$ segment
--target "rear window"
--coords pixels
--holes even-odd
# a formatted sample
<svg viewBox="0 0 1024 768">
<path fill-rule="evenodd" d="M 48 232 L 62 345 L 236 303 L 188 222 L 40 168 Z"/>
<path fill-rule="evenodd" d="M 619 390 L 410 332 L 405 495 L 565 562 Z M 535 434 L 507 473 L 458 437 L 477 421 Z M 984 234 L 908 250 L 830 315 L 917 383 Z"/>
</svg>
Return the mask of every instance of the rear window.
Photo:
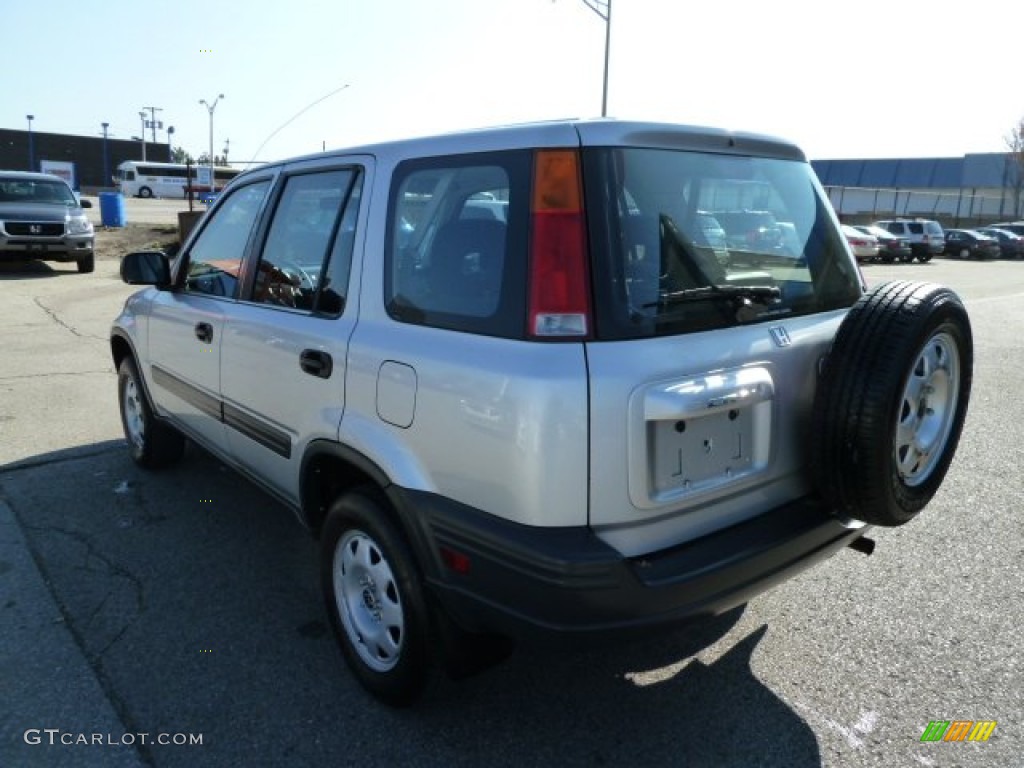
<svg viewBox="0 0 1024 768">
<path fill-rule="evenodd" d="M 860 295 L 860 280 L 811 170 L 805 162 L 655 149 L 592 149 L 584 152 L 584 177 L 594 277 L 597 335 L 603 339 L 622 339 L 686 333 L 802 315 L 850 306 Z"/>
</svg>

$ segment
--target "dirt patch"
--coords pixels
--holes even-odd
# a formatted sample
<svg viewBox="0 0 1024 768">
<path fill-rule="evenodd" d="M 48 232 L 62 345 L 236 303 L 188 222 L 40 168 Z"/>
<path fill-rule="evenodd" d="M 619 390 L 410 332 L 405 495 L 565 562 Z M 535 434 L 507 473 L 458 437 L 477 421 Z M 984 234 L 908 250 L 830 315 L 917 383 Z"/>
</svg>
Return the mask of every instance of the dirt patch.
<svg viewBox="0 0 1024 768">
<path fill-rule="evenodd" d="M 129 224 L 124 227 L 113 228 L 95 227 L 95 248 L 96 258 L 100 260 L 119 260 L 127 253 L 144 250 L 161 250 L 171 254 L 179 247 L 177 227 L 148 224 Z"/>
</svg>

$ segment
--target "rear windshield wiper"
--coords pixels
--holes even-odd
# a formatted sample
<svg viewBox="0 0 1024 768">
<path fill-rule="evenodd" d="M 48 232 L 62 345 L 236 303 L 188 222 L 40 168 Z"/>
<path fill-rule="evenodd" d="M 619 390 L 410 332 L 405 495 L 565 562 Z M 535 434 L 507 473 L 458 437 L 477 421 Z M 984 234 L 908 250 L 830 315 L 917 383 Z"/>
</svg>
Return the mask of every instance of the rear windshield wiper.
<svg viewBox="0 0 1024 768">
<path fill-rule="evenodd" d="M 646 308 L 712 300 L 746 300 L 766 305 L 776 303 L 781 300 L 781 291 L 777 286 L 757 285 L 711 285 L 662 293 L 656 301 L 641 305 Z"/>
</svg>

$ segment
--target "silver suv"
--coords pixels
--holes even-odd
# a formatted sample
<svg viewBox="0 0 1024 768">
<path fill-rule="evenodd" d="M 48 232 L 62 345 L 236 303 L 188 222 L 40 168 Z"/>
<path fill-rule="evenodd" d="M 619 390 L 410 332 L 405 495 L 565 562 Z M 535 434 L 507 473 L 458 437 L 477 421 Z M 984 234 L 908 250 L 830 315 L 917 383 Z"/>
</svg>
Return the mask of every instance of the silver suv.
<svg viewBox="0 0 1024 768">
<path fill-rule="evenodd" d="M 11 171 L 0 171 L 0 260 L 40 260 L 64 262 L 75 261 L 79 272 L 92 272 L 94 268 L 94 228 L 82 209 L 92 207 L 88 200 L 79 201 L 70 187 L 62 178 L 48 174 Z"/>
<path fill-rule="evenodd" d="M 873 224 L 880 227 L 897 236 L 906 239 L 910 244 L 913 256 L 923 263 L 928 261 L 934 256 L 943 252 L 945 248 L 945 234 L 938 221 L 916 218 L 914 219 L 899 219 L 878 221 Z"/>
<path fill-rule="evenodd" d="M 724 612 L 846 546 L 869 552 L 868 524 L 898 525 L 914 517 L 938 489 L 955 451 L 970 394 L 973 347 L 968 317 L 956 295 L 944 287 L 896 281 L 868 293 L 831 208 L 803 154 L 795 146 L 763 137 L 665 125 L 600 120 L 519 126 L 355 148 L 262 166 L 233 181 L 172 261 L 156 251 L 129 254 L 120 267 L 127 283 L 151 285 L 129 299 L 110 334 L 124 428 L 133 460 L 152 469 L 180 458 L 187 436 L 289 505 L 321 542 L 322 591 L 343 654 L 357 680 L 386 703 L 411 704 L 435 665 L 463 675 L 506 650 L 506 639 L 542 634 L 578 637 L 664 625 Z M 752 199 L 788 230 L 797 247 L 746 237 L 710 245 L 702 235 L 708 211 L 747 211 Z"/>
</svg>

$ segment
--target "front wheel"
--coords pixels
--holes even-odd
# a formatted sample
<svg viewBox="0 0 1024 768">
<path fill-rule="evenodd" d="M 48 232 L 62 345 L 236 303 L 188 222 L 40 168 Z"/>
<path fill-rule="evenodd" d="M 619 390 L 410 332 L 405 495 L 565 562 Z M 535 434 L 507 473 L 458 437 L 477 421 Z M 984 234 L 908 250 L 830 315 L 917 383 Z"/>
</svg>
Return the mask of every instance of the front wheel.
<svg viewBox="0 0 1024 768">
<path fill-rule="evenodd" d="M 139 465 L 149 469 L 154 469 L 174 463 L 181 457 L 184 449 L 184 437 L 174 429 L 157 419 L 154 415 L 134 360 L 128 355 L 121 362 L 118 369 L 118 391 L 121 421 L 132 459 Z"/>
<path fill-rule="evenodd" d="M 77 269 L 78 273 L 90 273 L 94 271 L 95 267 L 95 258 L 94 254 L 89 254 L 88 256 L 81 258 L 76 261 Z"/>
<path fill-rule="evenodd" d="M 953 459 L 965 419 L 972 384 L 973 342 L 968 315 L 958 296 L 948 288 L 932 284 L 900 281 L 883 284 L 861 298 L 847 315 L 822 366 L 814 408 L 810 465 L 819 494 L 843 515 L 876 525 L 897 526 L 912 520 L 935 495 Z"/>
<path fill-rule="evenodd" d="M 148 187 L 144 186 L 139 189 L 139 197 L 146 199 L 153 197 L 153 191 Z"/>
<path fill-rule="evenodd" d="M 387 502 L 371 489 L 358 489 L 341 495 L 330 508 L 323 530 L 321 549 L 321 578 L 327 611 L 345 660 L 356 678 L 365 689 L 382 701 L 393 706 L 411 706 L 421 694 L 432 668 L 429 646 L 430 620 L 421 579 L 410 548 L 388 515 Z"/>
</svg>

